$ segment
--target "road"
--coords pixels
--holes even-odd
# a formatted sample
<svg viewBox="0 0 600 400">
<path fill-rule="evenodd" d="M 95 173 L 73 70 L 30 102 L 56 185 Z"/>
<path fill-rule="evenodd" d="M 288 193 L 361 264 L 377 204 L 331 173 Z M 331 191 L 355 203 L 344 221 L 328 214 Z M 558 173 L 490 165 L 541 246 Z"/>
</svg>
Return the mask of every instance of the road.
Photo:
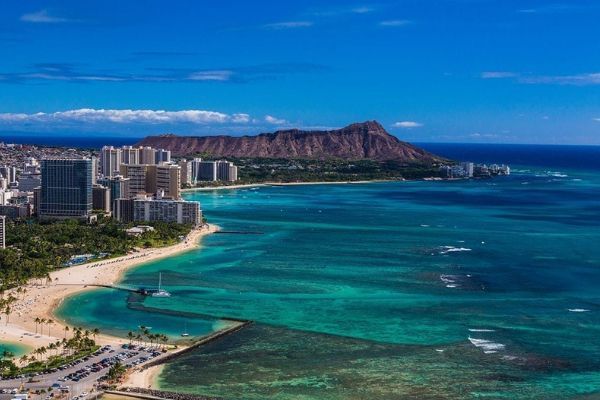
<svg viewBox="0 0 600 400">
<path fill-rule="evenodd" d="M 22 385 L 31 393 L 43 389 L 45 393 L 30 396 L 30 399 L 37 400 L 51 399 L 57 397 L 63 388 L 63 398 L 76 399 L 80 400 L 95 397 L 95 386 L 108 371 L 111 366 L 120 361 L 122 365 L 129 367 L 140 365 L 160 355 L 156 348 L 142 347 L 137 347 L 133 349 L 125 349 L 112 346 L 104 346 L 86 360 L 82 360 L 74 364 L 70 364 L 64 369 L 42 374 L 32 377 L 23 377 L 12 379 L 0 380 L 0 400 L 9 400 L 15 396 L 10 393 Z M 47 391 L 52 387 L 51 395 Z"/>
</svg>

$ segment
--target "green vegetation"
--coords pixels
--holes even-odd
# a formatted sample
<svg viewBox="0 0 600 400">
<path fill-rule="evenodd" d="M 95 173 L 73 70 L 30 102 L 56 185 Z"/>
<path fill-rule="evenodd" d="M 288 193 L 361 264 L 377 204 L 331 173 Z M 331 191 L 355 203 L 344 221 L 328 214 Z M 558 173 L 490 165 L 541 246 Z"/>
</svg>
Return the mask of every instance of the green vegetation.
<svg viewBox="0 0 600 400">
<path fill-rule="evenodd" d="M 117 361 L 115 364 L 110 367 L 107 376 L 110 381 L 116 381 L 121 379 L 124 375 L 126 371 L 126 368 L 121 363 Z"/>
<path fill-rule="evenodd" d="M 33 220 L 10 222 L 6 232 L 7 249 L 0 250 L 0 310 L 4 313 L 13 301 L 2 297 L 3 290 L 20 285 L 32 278 L 44 280 L 49 278 L 49 273 L 52 269 L 63 267 L 74 255 L 90 254 L 101 257 L 115 257 L 124 255 L 139 248 L 168 246 L 176 243 L 191 230 L 191 226 L 172 223 L 150 223 L 155 229 L 136 237 L 127 235 L 125 230 L 136 224 L 123 224 L 110 219 L 100 218 L 97 223 L 91 224 L 70 220 L 40 223 Z"/>
<path fill-rule="evenodd" d="M 87 356 L 98 350 L 99 346 L 96 345 L 94 338 L 100 331 L 96 329 L 91 331 L 80 328 L 72 328 L 72 337 L 67 338 L 68 329 L 65 329 L 65 337 L 61 340 L 51 343 L 47 346 L 38 348 L 33 351 L 30 356 L 24 355 L 18 360 L 22 366 L 20 369 L 15 363 L 14 356 L 8 352 L 4 352 L 0 361 L 0 373 L 2 377 L 7 377 L 26 374 L 42 372 L 56 368 L 73 361 Z M 46 324 L 51 325 L 53 321 L 39 320 L 36 319 L 36 324 Z"/>
<path fill-rule="evenodd" d="M 227 158 L 238 166 L 238 173 L 239 181 L 235 184 L 246 184 L 266 182 L 324 182 L 347 181 L 388 180 L 417 179 L 440 176 L 437 165 L 413 164 L 408 164 L 395 161 L 351 160 L 332 159 L 324 160 L 302 159 L 237 158 L 236 158 Z"/>
<path fill-rule="evenodd" d="M 161 350 L 164 350 L 164 346 L 168 343 L 168 336 L 163 334 L 157 333 L 154 334 L 150 332 L 150 329 L 144 326 L 140 326 L 138 332 L 129 331 L 127 336 L 129 340 L 129 345 L 136 343 L 141 345 L 146 343 L 146 341 L 150 341 L 150 347 L 153 347 L 154 345 L 159 346 Z"/>
</svg>

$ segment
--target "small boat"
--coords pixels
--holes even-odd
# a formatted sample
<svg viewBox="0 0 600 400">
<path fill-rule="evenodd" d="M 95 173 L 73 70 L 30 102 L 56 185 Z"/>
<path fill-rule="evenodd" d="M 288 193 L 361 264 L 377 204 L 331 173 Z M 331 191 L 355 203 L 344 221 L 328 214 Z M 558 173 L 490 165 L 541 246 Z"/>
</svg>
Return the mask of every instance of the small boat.
<svg viewBox="0 0 600 400">
<path fill-rule="evenodd" d="M 161 288 L 162 278 L 162 273 L 159 273 L 159 280 L 158 289 L 157 291 L 152 293 L 152 297 L 170 297 L 171 295 L 170 293 L 166 291 Z"/>
<path fill-rule="evenodd" d="M 187 322 L 185 325 L 184 332 L 180 335 L 183 337 L 188 337 L 189 335 L 189 333 L 187 331 Z"/>
</svg>

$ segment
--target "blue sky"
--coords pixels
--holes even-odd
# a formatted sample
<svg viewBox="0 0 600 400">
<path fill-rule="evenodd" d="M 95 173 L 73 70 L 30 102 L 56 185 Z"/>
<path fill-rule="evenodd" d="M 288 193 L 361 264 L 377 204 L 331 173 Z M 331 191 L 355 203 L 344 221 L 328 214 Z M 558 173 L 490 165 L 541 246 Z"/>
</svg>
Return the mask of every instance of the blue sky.
<svg viewBox="0 0 600 400">
<path fill-rule="evenodd" d="M 49 135 L 96 134 L 140 136 L 169 132 L 180 134 L 250 134 L 287 128 L 336 128 L 353 122 L 376 119 L 399 138 L 411 141 L 600 144 L 600 1 L 572 0 L 567 2 L 494 0 L 298 1 L 81 1 L 38 1 L 4 0 L 0 20 L 0 131 Z"/>
</svg>

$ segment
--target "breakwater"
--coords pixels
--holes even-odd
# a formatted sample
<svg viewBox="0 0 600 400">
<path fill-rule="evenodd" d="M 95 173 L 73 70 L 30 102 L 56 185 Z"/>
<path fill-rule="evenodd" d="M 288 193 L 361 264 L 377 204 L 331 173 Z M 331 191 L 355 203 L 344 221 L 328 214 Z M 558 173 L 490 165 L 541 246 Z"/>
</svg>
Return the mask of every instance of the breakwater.
<svg viewBox="0 0 600 400">
<path fill-rule="evenodd" d="M 244 321 L 233 326 L 217 331 L 194 342 L 189 346 L 169 354 L 163 357 L 161 357 L 149 362 L 142 367 L 142 371 L 148 368 L 169 362 L 182 355 L 192 351 L 199 347 L 210 343 L 239 331 L 253 324 L 255 321 Z"/>
<path fill-rule="evenodd" d="M 205 396 L 192 394 L 180 393 L 165 391 L 132 387 L 134 388 L 128 388 L 121 390 L 107 390 L 103 393 L 119 396 L 123 396 L 141 399 L 154 400 L 222 400 L 222 398 Z"/>
</svg>

